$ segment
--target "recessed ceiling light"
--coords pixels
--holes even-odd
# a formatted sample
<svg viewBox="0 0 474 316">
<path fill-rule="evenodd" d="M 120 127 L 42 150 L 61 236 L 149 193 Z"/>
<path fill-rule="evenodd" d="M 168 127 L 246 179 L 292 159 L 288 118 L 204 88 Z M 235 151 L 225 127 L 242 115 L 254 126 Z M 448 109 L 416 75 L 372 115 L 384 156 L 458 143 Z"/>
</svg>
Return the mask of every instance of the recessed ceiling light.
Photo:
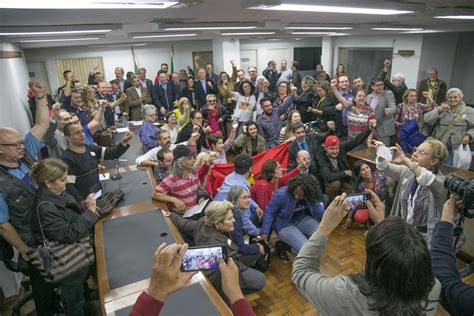
<svg viewBox="0 0 474 316">
<path fill-rule="evenodd" d="M 249 9 L 271 10 L 286 11 L 292 11 L 315 12 L 333 13 L 348 14 L 358 14 L 381 15 L 392 15 L 413 13 L 413 11 L 402 10 L 388 9 L 365 8 L 355 7 L 331 6 L 313 5 L 291 4 L 280 4 L 282 5 L 270 6 L 260 6 L 250 7 Z"/>
<path fill-rule="evenodd" d="M 465 19 L 469 20 L 474 19 L 474 15 L 453 15 L 449 16 L 435 16 L 435 18 L 442 19 Z"/>
<path fill-rule="evenodd" d="M 165 9 L 170 7 L 179 3 L 178 1 L 169 1 L 165 0 L 159 1 L 142 1 L 116 0 L 110 1 L 104 0 L 100 1 L 92 0 L 70 1 L 56 0 L 44 0 L 40 1 L 34 0 L 0 0 L 0 8 L 17 9 Z"/>
<path fill-rule="evenodd" d="M 101 38 L 68 38 L 64 39 L 53 39 L 35 40 L 22 40 L 18 42 L 23 43 L 27 43 L 44 42 L 54 42 L 73 41 L 79 41 L 94 40 L 98 40 Z"/>
<path fill-rule="evenodd" d="M 296 30 L 349 30 L 354 28 L 352 27 L 314 27 L 296 26 L 288 26 L 290 27 L 285 27 L 285 29 Z"/>
<path fill-rule="evenodd" d="M 84 30 L 64 31 L 58 31 L 38 32 L 16 32 L 0 33 L 0 36 L 18 36 L 37 35 L 52 35 L 73 34 L 78 34 L 99 33 L 106 33 L 111 31 L 111 29 L 105 29 L 103 30 Z"/>
<path fill-rule="evenodd" d="M 194 30 L 237 30 L 250 29 L 254 29 L 258 27 L 256 26 L 220 26 L 222 27 L 216 26 L 212 26 L 214 27 L 178 27 L 164 28 L 163 30 L 169 31 Z"/>
<path fill-rule="evenodd" d="M 401 28 L 395 27 L 377 27 L 375 28 L 371 28 L 372 30 L 387 31 L 421 31 L 424 29 L 422 28 L 405 28 L 399 27 Z"/>
<path fill-rule="evenodd" d="M 234 33 L 221 33 L 221 35 L 226 36 L 237 36 L 242 35 L 240 36 L 251 35 L 271 35 L 277 33 L 275 32 L 236 32 Z"/>
<path fill-rule="evenodd" d="M 151 38 L 158 38 L 177 37 L 188 37 L 195 36 L 198 34 L 194 33 L 190 33 L 186 34 L 165 34 L 147 35 L 138 36 L 134 36 L 132 37 L 136 39 Z"/>
</svg>

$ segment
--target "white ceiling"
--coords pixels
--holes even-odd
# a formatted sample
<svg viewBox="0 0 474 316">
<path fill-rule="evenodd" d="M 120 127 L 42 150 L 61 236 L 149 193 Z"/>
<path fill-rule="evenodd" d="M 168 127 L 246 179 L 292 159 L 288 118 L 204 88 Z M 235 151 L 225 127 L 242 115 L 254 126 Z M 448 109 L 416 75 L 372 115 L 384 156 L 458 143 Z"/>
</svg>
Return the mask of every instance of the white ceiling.
<svg viewBox="0 0 474 316">
<path fill-rule="evenodd" d="M 20 45 L 25 48 L 81 45 L 136 43 L 177 40 L 213 39 L 221 35 L 222 31 L 191 31 L 198 34 L 193 37 L 169 38 L 134 39 L 133 35 L 146 35 L 160 33 L 183 33 L 183 31 L 173 32 L 163 30 L 163 24 L 190 23 L 244 23 L 257 24 L 260 28 L 244 31 L 276 31 L 274 35 L 258 36 L 263 39 L 274 38 L 317 37 L 318 35 L 294 35 L 284 27 L 294 24 L 301 24 L 317 26 L 348 26 L 354 29 L 339 31 L 349 34 L 391 34 L 400 32 L 370 30 L 374 27 L 414 27 L 445 32 L 474 31 L 474 20 L 435 19 L 434 16 L 445 15 L 474 15 L 474 1 L 437 0 L 431 1 L 414 0 L 410 1 L 380 1 L 370 0 L 360 1 L 340 0 L 326 1 L 290 0 L 198 0 L 188 7 L 163 9 L 84 9 L 64 10 L 0 9 L 0 32 L 68 30 L 85 28 L 100 29 L 111 27 L 113 31 L 101 34 L 74 36 L 66 34 L 61 36 L 43 36 L 41 39 L 79 37 L 101 37 L 98 41 L 24 43 Z M 249 3 L 270 3 L 275 1 L 284 3 L 330 5 L 408 10 L 415 11 L 411 14 L 395 15 L 373 15 L 326 13 L 269 11 L 245 9 Z M 19 38 L 0 36 L 0 41 L 8 41 L 17 42 Z M 39 37 L 28 36 L 21 39 L 38 39 Z M 251 39 L 251 36 L 241 36 L 245 39 Z M 0 6 L 4 0 L 0 0 Z"/>
</svg>

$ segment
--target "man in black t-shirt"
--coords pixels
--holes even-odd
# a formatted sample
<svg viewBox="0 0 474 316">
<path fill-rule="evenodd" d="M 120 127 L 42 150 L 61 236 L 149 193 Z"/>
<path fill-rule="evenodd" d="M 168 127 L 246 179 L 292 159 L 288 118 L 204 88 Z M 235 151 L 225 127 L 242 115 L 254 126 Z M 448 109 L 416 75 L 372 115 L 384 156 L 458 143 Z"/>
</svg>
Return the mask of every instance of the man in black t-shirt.
<svg viewBox="0 0 474 316">
<path fill-rule="evenodd" d="M 86 198 L 90 193 L 95 193 L 101 189 L 101 185 L 99 179 L 98 160 L 105 160 L 118 159 L 129 147 L 128 143 L 133 136 L 133 132 L 127 132 L 121 142 L 116 147 L 103 147 L 95 145 L 86 145 L 84 130 L 80 124 L 67 123 L 64 128 L 64 133 L 69 143 L 69 148 L 63 153 L 62 160 L 69 166 L 68 177 L 67 191 L 74 196 L 79 203 Z"/>
</svg>

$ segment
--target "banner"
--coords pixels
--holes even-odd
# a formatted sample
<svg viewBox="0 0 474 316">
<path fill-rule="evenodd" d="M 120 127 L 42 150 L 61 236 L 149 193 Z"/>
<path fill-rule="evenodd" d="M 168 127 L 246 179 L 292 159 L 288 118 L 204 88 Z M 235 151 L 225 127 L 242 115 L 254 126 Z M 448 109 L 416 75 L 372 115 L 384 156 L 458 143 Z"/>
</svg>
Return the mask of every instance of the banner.
<svg viewBox="0 0 474 316">
<path fill-rule="evenodd" d="M 274 159 L 278 161 L 283 169 L 287 168 L 289 161 L 288 147 L 289 143 L 285 143 L 275 147 L 271 148 L 253 157 L 253 164 L 252 169 L 253 173 L 249 180 L 250 183 L 253 184 L 258 176 L 265 161 L 270 159 Z M 226 176 L 234 171 L 234 164 L 217 164 L 211 169 L 211 173 L 209 179 L 208 179 L 212 187 L 212 196 L 215 196 L 218 190 L 221 186 Z"/>
</svg>

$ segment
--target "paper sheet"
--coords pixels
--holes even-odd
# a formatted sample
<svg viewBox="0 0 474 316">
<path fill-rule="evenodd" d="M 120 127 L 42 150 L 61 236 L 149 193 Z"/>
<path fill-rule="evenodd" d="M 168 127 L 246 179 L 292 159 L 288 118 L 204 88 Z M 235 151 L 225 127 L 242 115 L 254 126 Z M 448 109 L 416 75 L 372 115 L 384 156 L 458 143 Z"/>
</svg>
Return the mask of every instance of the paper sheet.
<svg viewBox="0 0 474 316">
<path fill-rule="evenodd" d="M 116 131 L 118 133 L 124 133 L 130 131 L 128 127 L 124 127 L 122 128 L 117 128 Z"/>
<path fill-rule="evenodd" d="M 184 213 L 183 218 L 188 218 L 196 214 L 200 214 L 207 204 L 209 200 L 207 198 L 206 200 L 200 203 L 189 209 Z"/>
<path fill-rule="evenodd" d="M 99 173 L 99 180 L 101 181 L 108 180 L 110 177 L 110 173 Z"/>
<path fill-rule="evenodd" d="M 141 126 L 143 121 L 130 121 L 128 122 L 135 126 Z"/>
</svg>

